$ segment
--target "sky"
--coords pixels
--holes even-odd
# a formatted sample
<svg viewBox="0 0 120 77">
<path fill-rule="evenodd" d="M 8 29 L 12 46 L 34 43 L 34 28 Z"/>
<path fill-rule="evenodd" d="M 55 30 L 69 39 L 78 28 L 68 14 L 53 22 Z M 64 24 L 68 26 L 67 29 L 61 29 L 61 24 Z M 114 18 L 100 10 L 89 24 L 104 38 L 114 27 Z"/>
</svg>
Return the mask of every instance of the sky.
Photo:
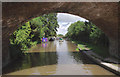
<svg viewBox="0 0 120 77">
<path fill-rule="evenodd" d="M 57 34 L 61 34 L 65 35 L 67 32 L 68 27 L 73 23 L 79 21 L 84 21 L 82 22 L 89 21 L 81 17 L 74 15 L 66 13 L 57 13 L 57 19 L 59 26 L 59 28 L 57 28 L 58 32 L 57 30 Z"/>
</svg>

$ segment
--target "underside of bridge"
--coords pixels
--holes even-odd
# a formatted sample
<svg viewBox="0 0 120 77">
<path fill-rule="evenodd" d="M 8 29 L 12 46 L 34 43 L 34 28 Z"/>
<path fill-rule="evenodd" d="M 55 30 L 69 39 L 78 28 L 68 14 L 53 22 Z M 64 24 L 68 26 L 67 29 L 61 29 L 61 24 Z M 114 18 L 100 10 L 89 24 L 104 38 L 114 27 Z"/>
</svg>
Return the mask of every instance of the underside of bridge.
<svg viewBox="0 0 120 77">
<path fill-rule="evenodd" d="M 20 2 L 21 3 L 17 2 L 18 3 L 14 2 L 15 3 L 8 2 L 10 3 L 4 2 L 6 3 L 2 3 L 2 51 L 3 67 L 11 61 L 9 49 L 9 36 L 19 27 L 27 21 L 31 19 L 39 16 L 44 14 L 53 13 L 68 13 L 72 14 L 77 15 L 91 21 L 103 31 L 105 32 L 105 33 L 109 38 L 110 42 L 109 51 L 111 55 L 115 56 L 119 56 L 118 53 L 118 18 L 118 3 L 109 3 L 103 2 L 105 3 L 99 2 L 100 3 L 92 2 L 87 3 L 81 2 L 56 2 L 50 3 L 44 2 L 37 3 L 39 2 L 30 3 L 24 2 L 26 3 Z"/>
</svg>

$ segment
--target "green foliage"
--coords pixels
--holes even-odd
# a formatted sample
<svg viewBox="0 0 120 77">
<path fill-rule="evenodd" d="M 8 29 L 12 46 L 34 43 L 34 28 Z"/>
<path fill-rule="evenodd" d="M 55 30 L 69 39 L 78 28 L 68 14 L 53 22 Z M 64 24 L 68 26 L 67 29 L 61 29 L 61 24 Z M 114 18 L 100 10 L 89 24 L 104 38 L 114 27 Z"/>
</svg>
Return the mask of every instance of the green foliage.
<svg viewBox="0 0 120 77">
<path fill-rule="evenodd" d="M 63 37 L 65 35 L 61 34 L 56 35 L 59 37 L 62 36 Z"/>
<path fill-rule="evenodd" d="M 83 23 L 85 22 L 81 22 L 80 21 L 76 22 L 70 25 L 68 29 L 68 33 L 65 35 L 73 39 L 79 40 L 77 39 L 84 41 L 86 41 L 87 40 L 89 36 L 88 37 L 89 31 L 88 33 L 87 28 L 85 24 Z"/>
<path fill-rule="evenodd" d="M 104 58 L 110 57 L 109 56 L 109 51 L 107 47 L 94 45 L 95 44 L 87 43 L 83 42 L 74 40 L 75 41 L 71 41 L 75 43 L 76 43 L 78 48 L 75 50 L 79 50 L 80 47 L 80 50 L 91 50 L 98 55 Z"/>
<path fill-rule="evenodd" d="M 69 26 L 68 31 L 68 32 L 65 36 L 70 38 L 74 40 L 77 40 L 85 42 L 90 42 L 94 44 L 108 45 L 108 39 L 102 31 L 92 23 L 90 22 L 84 22 L 78 21 L 74 23 Z"/>
<path fill-rule="evenodd" d="M 14 47 L 18 46 L 16 47 L 19 48 L 21 50 L 25 50 L 34 45 L 36 45 L 36 44 L 41 42 L 42 37 L 44 37 L 55 36 L 56 34 L 57 29 L 59 26 L 57 22 L 57 14 L 53 13 L 51 14 L 46 14 L 42 16 L 38 17 L 35 18 L 27 22 L 21 27 L 19 28 L 11 35 L 10 40 L 10 44 Z"/>
<path fill-rule="evenodd" d="M 10 44 L 15 45 L 17 45 L 23 49 L 25 49 L 29 47 L 26 45 L 29 45 L 30 39 L 31 38 L 28 38 L 31 31 L 30 24 L 29 22 L 26 22 L 25 25 L 24 25 L 20 28 L 14 32 L 10 39 Z"/>
<path fill-rule="evenodd" d="M 65 36 L 70 38 L 74 41 L 73 42 L 77 44 L 78 48 L 76 49 L 77 51 L 79 47 L 82 51 L 83 50 L 90 49 L 91 50 L 97 54 L 103 57 L 108 57 L 109 55 L 109 49 L 108 51 L 109 47 L 108 49 L 109 45 L 109 41 L 106 35 L 97 27 L 92 23 L 90 22 L 83 22 L 77 21 L 79 22 L 76 22 L 70 25 L 68 29 L 68 32 Z"/>
</svg>

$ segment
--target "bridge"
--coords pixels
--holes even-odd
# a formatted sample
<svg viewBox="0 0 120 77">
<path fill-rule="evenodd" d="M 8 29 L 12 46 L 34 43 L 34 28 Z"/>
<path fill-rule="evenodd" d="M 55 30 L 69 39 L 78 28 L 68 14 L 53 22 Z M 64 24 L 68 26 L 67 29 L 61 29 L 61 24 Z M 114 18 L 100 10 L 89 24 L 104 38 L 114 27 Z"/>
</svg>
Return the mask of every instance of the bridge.
<svg viewBox="0 0 120 77">
<path fill-rule="evenodd" d="M 103 31 L 104 31 L 107 36 L 109 37 L 109 41 L 110 45 L 109 47 L 109 51 L 112 56 L 116 56 L 116 57 L 120 56 L 120 52 L 118 52 L 118 17 L 119 12 L 118 11 L 118 7 L 119 3 L 116 2 L 112 3 L 107 2 L 101 3 L 103 2 L 98 3 L 92 2 L 72 2 L 39 2 L 41 3 L 33 2 L 34 3 L 28 2 L 30 3 L 20 2 L 21 3 L 17 2 L 12 3 L 10 2 L 5 2 L 3 3 L 2 4 L 2 52 L 3 66 L 7 65 L 11 60 L 10 55 L 9 46 L 9 38 L 12 33 L 19 27 L 27 21 L 28 21 L 34 18 L 44 14 L 53 13 L 67 13 L 77 15 L 91 21 Z"/>
</svg>

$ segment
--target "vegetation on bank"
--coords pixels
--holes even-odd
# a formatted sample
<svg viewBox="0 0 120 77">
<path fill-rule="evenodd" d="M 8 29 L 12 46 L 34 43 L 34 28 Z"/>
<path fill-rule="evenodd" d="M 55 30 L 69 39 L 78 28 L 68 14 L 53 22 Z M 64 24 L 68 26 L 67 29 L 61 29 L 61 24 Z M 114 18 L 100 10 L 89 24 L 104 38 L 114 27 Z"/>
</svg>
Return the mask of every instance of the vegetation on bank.
<svg viewBox="0 0 120 77">
<path fill-rule="evenodd" d="M 62 34 L 58 34 L 57 37 L 64 37 L 64 35 Z"/>
<path fill-rule="evenodd" d="M 74 23 L 69 26 L 68 31 L 68 33 L 64 36 L 67 37 L 71 38 L 72 41 L 78 44 L 78 47 L 82 50 L 88 50 L 90 49 L 94 51 L 92 52 L 94 52 L 101 56 L 106 57 L 109 55 L 108 48 L 109 50 L 108 46 L 109 48 L 109 41 L 107 37 L 104 33 L 103 31 L 102 31 L 92 23 L 90 22 L 84 22 L 78 21 Z"/>
<path fill-rule="evenodd" d="M 43 37 L 47 37 L 47 38 L 51 36 L 56 36 L 56 33 L 57 29 L 59 26 L 57 22 L 57 15 L 56 13 L 53 13 L 49 14 L 45 14 L 42 16 L 37 17 L 27 22 L 22 26 L 20 27 L 11 35 L 10 40 L 10 47 L 14 52 L 16 49 L 20 51 L 28 50 L 28 48 L 41 42 Z"/>
<path fill-rule="evenodd" d="M 107 47 L 100 46 L 92 44 L 79 41 L 78 41 L 75 40 L 71 42 L 78 44 L 77 45 L 77 49 L 75 50 L 79 50 L 79 47 L 81 51 L 87 50 L 91 50 L 98 55 L 104 58 L 108 57 L 109 55 L 109 51 Z"/>
</svg>

